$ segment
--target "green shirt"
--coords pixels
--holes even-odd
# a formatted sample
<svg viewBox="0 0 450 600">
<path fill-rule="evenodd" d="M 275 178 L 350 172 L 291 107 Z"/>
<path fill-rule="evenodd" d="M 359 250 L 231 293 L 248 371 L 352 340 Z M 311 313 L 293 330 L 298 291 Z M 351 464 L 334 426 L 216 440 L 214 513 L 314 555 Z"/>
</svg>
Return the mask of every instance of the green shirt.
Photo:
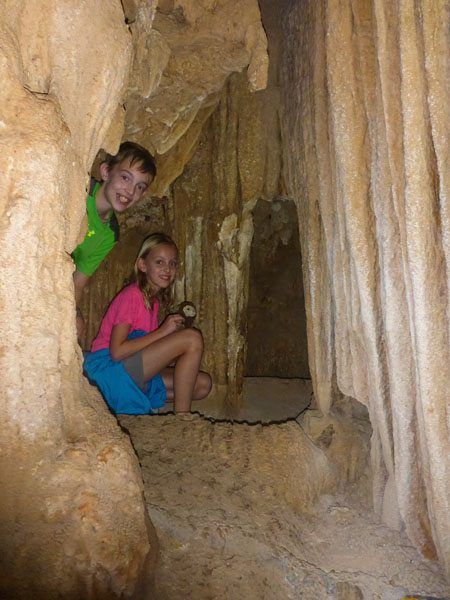
<svg viewBox="0 0 450 600">
<path fill-rule="evenodd" d="M 88 219 L 88 229 L 83 242 L 78 245 L 72 253 L 72 257 L 78 270 L 87 276 L 92 276 L 99 266 L 115 245 L 119 236 L 119 226 L 114 212 L 109 221 L 105 223 L 100 218 L 96 209 L 95 200 L 96 195 L 101 184 L 97 182 L 87 199 L 86 208 Z"/>
</svg>

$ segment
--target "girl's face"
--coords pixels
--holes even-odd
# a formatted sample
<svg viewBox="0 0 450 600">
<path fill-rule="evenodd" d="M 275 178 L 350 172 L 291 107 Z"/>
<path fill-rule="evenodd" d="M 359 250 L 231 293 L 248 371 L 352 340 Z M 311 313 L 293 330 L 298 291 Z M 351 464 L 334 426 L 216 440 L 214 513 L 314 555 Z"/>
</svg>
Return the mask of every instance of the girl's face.
<svg viewBox="0 0 450 600">
<path fill-rule="evenodd" d="M 139 269 L 146 274 L 148 282 L 156 292 L 162 289 L 168 288 L 174 280 L 177 271 L 178 263 L 178 253 L 176 248 L 169 244 L 159 244 L 150 250 L 145 258 L 139 258 L 137 265 Z"/>
</svg>

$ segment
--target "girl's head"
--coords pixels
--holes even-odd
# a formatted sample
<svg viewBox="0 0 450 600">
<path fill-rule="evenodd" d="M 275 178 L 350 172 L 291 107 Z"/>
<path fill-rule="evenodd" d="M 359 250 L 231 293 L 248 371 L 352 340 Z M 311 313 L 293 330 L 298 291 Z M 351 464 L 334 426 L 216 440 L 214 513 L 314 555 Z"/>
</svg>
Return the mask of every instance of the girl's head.
<svg viewBox="0 0 450 600">
<path fill-rule="evenodd" d="M 136 281 L 144 296 L 145 301 L 148 307 L 151 306 L 155 297 L 159 299 L 164 308 L 168 308 L 171 301 L 172 286 L 178 267 L 178 250 L 175 244 L 171 238 L 165 234 L 157 232 L 152 234 L 145 239 L 138 254 L 134 269 Z"/>
</svg>

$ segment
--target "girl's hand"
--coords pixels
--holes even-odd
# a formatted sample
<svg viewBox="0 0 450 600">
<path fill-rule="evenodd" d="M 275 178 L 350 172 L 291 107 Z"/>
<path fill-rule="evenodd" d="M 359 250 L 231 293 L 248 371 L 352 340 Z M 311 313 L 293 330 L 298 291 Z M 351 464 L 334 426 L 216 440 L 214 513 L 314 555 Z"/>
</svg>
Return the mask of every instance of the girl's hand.
<svg viewBox="0 0 450 600">
<path fill-rule="evenodd" d="M 164 320 L 160 326 L 159 329 L 165 336 L 175 332 L 183 328 L 184 321 L 184 317 L 178 314 L 169 314 Z"/>
</svg>

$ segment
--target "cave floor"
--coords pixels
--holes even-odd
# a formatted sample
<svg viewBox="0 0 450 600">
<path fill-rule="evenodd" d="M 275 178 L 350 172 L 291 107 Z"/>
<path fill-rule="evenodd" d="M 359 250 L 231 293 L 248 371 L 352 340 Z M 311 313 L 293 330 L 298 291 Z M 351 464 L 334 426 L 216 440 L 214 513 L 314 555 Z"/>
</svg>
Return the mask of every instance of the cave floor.
<svg viewBox="0 0 450 600">
<path fill-rule="evenodd" d="M 255 423 L 278 423 L 296 417 L 307 408 L 311 401 L 312 393 L 312 383 L 310 379 L 293 378 L 287 379 L 272 377 L 246 377 L 244 380 L 242 405 L 237 408 L 227 408 L 222 396 L 221 390 L 216 388 L 212 394 L 204 400 L 193 403 L 192 410 L 204 416 L 218 420 L 225 419 L 231 419 L 236 422 Z M 168 404 L 168 410 L 172 410 L 172 405 Z"/>
<path fill-rule="evenodd" d="M 160 542 L 160 554 L 157 568 L 155 597 L 159 600 L 185 599 L 200 600 L 214 599 L 239 600 L 336 599 L 340 600 L 365 599 L 396 600 L 410 594 L 436 598 L 450 598 L 450 590 L 437 563 L 423 559 L 405 536 L 382 525 L 376 516 L 353 497 L 325 494 L 311 509 L 299 510 L 285 504 L 277 489 L 261 486 L 262 469 L 255 468 L 254 434 L 278 427 L 297 428 L 297 422 L 281 426 L 213 423 L 197 415 L 159 415 L 148 417 L 120 417 L 120 424 L 130 435 L 142 467 L 147 507 Z M 294 473 L 280 481 L 280 486 L 302 486 L 302 481 Z"/>
</svg>

